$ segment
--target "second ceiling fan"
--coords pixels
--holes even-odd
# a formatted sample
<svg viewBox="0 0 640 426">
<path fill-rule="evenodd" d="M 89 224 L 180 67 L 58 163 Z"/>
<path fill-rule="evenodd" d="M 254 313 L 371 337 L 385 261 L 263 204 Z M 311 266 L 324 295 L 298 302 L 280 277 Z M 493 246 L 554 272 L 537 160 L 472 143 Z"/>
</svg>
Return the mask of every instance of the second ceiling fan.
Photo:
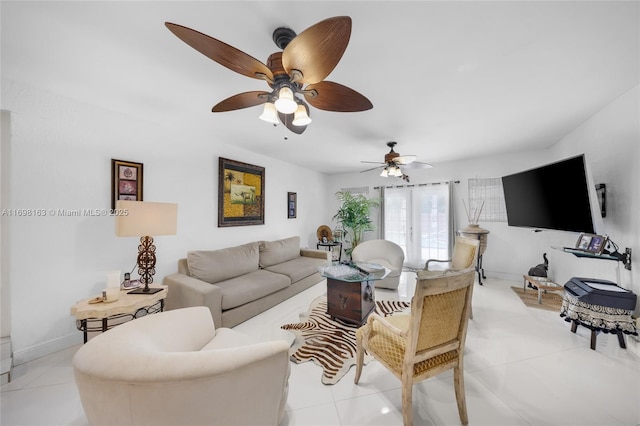
<svg viewBox="0 0 640 426">
<path fill-rule="evenodd" d="M 361 161 L 361 163 L 380 164 L 377 166 L 360 172 L 366 172 L 372 170 L 382 168 L 381 177 L 399 177 L 408 182 L 409 182 L 409 176 L 405 174 L 402 168 L 416 169 L 427 168 L 432 168 L 430 164 L 418 161 L 416 161 L 417 156 L 413 155 L 404 155 L 402 156 L 393 149 L 398 143 L 394 141 L 391 141 L 386 144 L 391 150 L 384 156 L 384 162 Z"/>
<path fill-rule="evenodd" d="M 289 28 L 277 28 L 273 34 L 273 40 L 282 51 L 271 54 L 265 64 L 249 55 L 221 41 L 187 27 L 167 22 L 165 24 L 170 31 L 183 41 L 204 55 L 233 71 L 249 77 L 266 81 L 272 91 L 252 91 L 240 93 L 223 100 L 212 108 L 212 112 L 225 112 L 264 104 L 264 109 L 260 118 L 275 124 L 279 121 L 294 133 L 301 134 L 310 122 L 308 103 L 314 107 L 322 110 L 341 112 L 356 112 L 371 109 L 374 105 L 364 96 L 350 88 L 334 82 L 324 80 L 335 67 L 341 58 L 349 42 L 351 31 L 351 17 L 341 16 L 326 19 L 313 25 L 298 35 Z"/>
</svg>

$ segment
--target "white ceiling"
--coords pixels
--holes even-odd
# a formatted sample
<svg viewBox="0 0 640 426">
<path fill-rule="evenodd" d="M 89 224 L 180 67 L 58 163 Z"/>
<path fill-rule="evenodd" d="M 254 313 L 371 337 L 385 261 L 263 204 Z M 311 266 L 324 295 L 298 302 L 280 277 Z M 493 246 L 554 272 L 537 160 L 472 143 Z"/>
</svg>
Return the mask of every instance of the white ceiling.
<svg viewBox="0 0 640 426">
<path fill-rule="evenodd" d="M 205 139 L 229 143 L 329 174 L 364 170 L 370 167 L 359 160 L 382 161 L 388 140 L 398 141 L 397 151 L 432 164 L 471 157 L 548 147 L 623 93 L 640 83 L 640 3 L 603 1 L 511 2 L 354 1 L 326 2 L 301 1 L 91 2 L 13 2 L 1 1 L 2 76 L 85 102 L 170 126 L 195 128 L 209 136 Z M 262 107 L 212 114 L 211 106 L 239 92 L 268 89 L 266 83 L 234 73 L 202 55 L 174 36 L 163 24 L 167 21 L 190 27 L 225 42 L 264 62 L 277 48 L 270 38 L 275 27 L 288 26 L 298 33 L 327 17 L 349 15 L 353 22 L 350 43 L 340 62 L 327 79 L 346 85 L 368 97 L 375 107 L 370 111 L 355 113 L 327 112 L 311 108 L 312 123 L 301 136 L 258 120 Z M 179 142 L 186 155 L 190 154 L 189 140 Z M 199 147 L 194 143 L 190 153 L 197 155 Z"/>
</svg>

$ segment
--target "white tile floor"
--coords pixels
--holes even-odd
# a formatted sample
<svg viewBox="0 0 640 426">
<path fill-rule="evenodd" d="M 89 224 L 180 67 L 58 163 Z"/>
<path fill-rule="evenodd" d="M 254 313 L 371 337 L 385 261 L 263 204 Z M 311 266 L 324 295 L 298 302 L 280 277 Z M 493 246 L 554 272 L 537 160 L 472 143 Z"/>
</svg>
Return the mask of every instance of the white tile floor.
<svg viewBox="0 0 640 426">
<path fill-rule="evenodd" d="M 470 425 L 631 425 L 640 426 L 640 359 L 627 350 L 620 349 L 615 335 L 599 334 L 596 352 L 589 349 L 589 331 L 579 326 L 577 334 L 570 333 L 570 325 L 562 320 L 557 313 L 525 307 L 509 287 L 522 283 L 487 279 L 484 286 L 475 285 L 473 306 L 474 316 L 469 325 L 465 363 L 466 393 Z M 336 386 L 321 385 L 321 369 L 312 363 L 292 364 L 287 413 L 281 425 L 402 425 L 400 382 L 376 362 L 365 365 L 359 386 L 353 384 L 354 368 Z M 7 426 L 20 425 L 87 425 L 73 380 L 71 360 L 77 346 L 14 368 L 12 382 L 2 386 L 0 424 Z M 414 390 L 414 419 L 416 425 L 459 425 L 450 372 L 417 385 Z M 307 310 L 310 300 L 325 293 L 325 284 L 321 283 L 235 328 L 263 340 L 288 336 L 278 326 L 298 320 L 298 314 Z M 376 298 L 409 300 L 415 278 L 412 273 L 404 273 L 399 291 L 376 290 Z"/>
</svg>

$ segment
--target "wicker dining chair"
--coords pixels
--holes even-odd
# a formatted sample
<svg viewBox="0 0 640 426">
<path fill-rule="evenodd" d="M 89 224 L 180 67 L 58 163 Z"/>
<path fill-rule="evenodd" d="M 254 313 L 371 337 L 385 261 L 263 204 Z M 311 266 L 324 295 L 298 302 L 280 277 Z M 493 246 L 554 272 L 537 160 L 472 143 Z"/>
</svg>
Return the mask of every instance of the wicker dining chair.
<svg viewBox="0 0 640 426">
<path fill-rule="evenodd" d="M 439 374 L 450 369 L 454 369 L 454 386 L 458 410 L 462 424 L 468 424 L 463 375 L 463 358 L 475 269 L 471 267 L 460 271 L 450 271 L 437 275 L 429 274 L 418 270 L 415 293 L 412 299 L 410 315 L 398 314 L 387 317 L 382 317 L 374 313 L 369 316 L 367 323 L 357 330 L 357 364 L 354 383 L 358 384 L 361 375 L 365 350 L 395 375 L 402 383 L 402 409 L 404 426 L 413 425 L 412 396 L 413 384 Z"/>
<path fill-rule="evenodd" d="M 476 265 L 477 265 L 480 248 L 480 240 L 457 236 L 455 241 L 452 258 L 446 260 L 428 259 L 425 264 L 425 273 L 430 274 L 440 274 L 446 271 L 452 271 L 465 269 L 471 267 L 475 267 L 478 274 L 478 280 L 480 283 L 480 272 Z M 429 269 L 430 263 L 447 263 L 449 264 L 447 269 Z M 473 319 L 473 309 L 470 307 L 470 318 Z"/>
<path fill-rule="evenodd" d="M 444 260 L 434 259 L 428 259 L 425 264 L 425 270 L 431 273 L 441 273 L 443 269 L 437 270 L 430 269 L 430 263 L 449 263 L 449 267 L 444 270 L 462 270 L 476 265 L 479 253 L 480 240 L 457 236 L 455 240 L 452 258 Z"/>
</svg>

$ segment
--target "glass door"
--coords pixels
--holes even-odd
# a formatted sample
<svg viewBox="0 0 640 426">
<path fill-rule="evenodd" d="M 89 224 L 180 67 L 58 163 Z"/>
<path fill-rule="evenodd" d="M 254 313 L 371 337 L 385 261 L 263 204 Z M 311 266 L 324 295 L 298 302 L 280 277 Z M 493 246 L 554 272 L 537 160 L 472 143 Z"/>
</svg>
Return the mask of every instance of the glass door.
<svg viewBox="0 0 640 426">
<path fill-rule="evenodd" d="M 452 227 L 450 223 L 450 197 L 449 184 L 440 184 L 390 188 L 385 189 L 384 204 L 384 238 L 394 242 L 403 248 L 405 255 L 405 265 L 415 268 L 423 268 L 427 259 L 447 259 L 450 252 L 449 248 L 452 241 Z"/>
</svg>

